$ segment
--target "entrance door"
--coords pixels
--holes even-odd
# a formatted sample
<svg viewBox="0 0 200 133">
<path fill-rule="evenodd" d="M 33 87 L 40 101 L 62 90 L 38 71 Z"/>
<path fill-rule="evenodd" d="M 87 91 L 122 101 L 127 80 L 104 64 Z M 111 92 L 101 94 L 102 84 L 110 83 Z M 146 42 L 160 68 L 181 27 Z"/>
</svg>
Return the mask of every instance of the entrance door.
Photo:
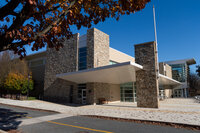
<svg viewBox="0 0 200 133">
<path fill-rule="evenodd" d="M 70 89 L 69 98 L 70 96 L 69 102 L 72 103 L 73 103 L 73 85 L 70 85 Z"/>
<path fill-rule="evenodd" d="M 82 104 L 86 104 L 86 89 L 82 89 Z"/>
<path fill-rule="evenodd" d="M 133 83 L 131 82 L 129 83 L 125 83 L 120 85 L 120 88 L 121 92 L 120 90 L 121 96 L 121 101 L 124 102 L 134 102 L 134 96 L 133 87 Z"/>
<path fill-rule="evenodd" d="M 86 84 L 78 84 L 78 101 L 82 104 L 86 104 Z"/>
<path fill-rule="evenodd" d="M 181 89 L 176 89 L 178 90 L 174 90 L 174 94 L 176 98 L 177 98 L 181 97 L 182 91 L 181 93 Z"/>
</svg>

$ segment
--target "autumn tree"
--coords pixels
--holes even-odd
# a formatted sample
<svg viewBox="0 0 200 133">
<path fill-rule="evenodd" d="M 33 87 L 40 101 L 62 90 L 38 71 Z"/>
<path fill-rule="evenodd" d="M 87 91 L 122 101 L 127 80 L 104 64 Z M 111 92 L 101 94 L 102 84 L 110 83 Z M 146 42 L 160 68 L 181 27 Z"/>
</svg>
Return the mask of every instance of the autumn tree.
<svg viewBox="0 0 200 133">
<path fill-rule="evenodd" d="M 196 74 L 192 73 L 190 76 L 189 80 L 190 90 L 192 93 L 193 91 L 193 95 L 196 95 L 199 90 L 200 92 L 200 77 Z"/>
<path fill-rule="evenodd" d="M 28 75 L 29 71 L 28 65 L 26 61 L 24 60 L 19 60 L 15 54 L 14 56 L 14 53 L 9 51 L 5 51 L 5 52 L 0 53 L 0 83 L 4 81 L 6 76 L 11 72 L 15 73 L 19 73 L 23 75 Z"/>
<path fill-rule="evenodd" d="M 97 24 L 106 20 L 106 19 L 111 17 L 117 20 L 119 19 L 121 15 L 134 13 L 143 9 L 150 0 L 1 0 L 0 3 L 0 41 L 0 51 L 11 50 L 18 54 L 22 57 L 26 55 L 25 45 L 31 45 L 33 51 L 41 48 L 47 45 L 51 48 L 55 48 L 58 50 L 62 45 L 62 41 L 67 38 L 68 39 L 72 36 L 72 32 L 70 27 L 74 25 L 79 29 L 82 27 L 90 28 L 93 24 Z"/>
<path fill-rule="evenodd" d="M 27 87 L 27 81 L 28 75 L 30 72 L 27 62 L 23 60 L 18 59 L 13 53 L 14 52 L 7 51 L 0 53 L 0 92 L 1 94 L 7 92 L 8 90 L 12 90 L 11 88 L 12 86 L 15 91 L 17 86 L 18 87 L 20 83 L 20 89 L 18 88 L 18 90 L 22 92 L 26 92 L 24 87 Z M 17 92 L 16 90 L 15 92 Z M 19 78 L 16 78 L 17 77 Z M 11 80 L 12 79 L 14 80 Z M 16 80 L 17 79 L 19 80 Z M 14 82 L 15 81 L 17 82 Z"/>
<path fill-rule="evenodd" d="M 13 72 L 9 73 L 5 80 L 4 85 L 3 83 L 3 87 L 7 90 L 12 94 L 12 93 L 17 94 L 25 94 L 29 91 L 27 90 L 32 90 L 33 88 L 33 81 L 32 79 L 28 79 L 28 77 L 19 73 L 11 73 Z"/>
<path fill-rule="evenodd" d="M 197 70 L 196 71 L 198 76 L 200 77 L 200 65 L 196 66 Z"/>
</svg>

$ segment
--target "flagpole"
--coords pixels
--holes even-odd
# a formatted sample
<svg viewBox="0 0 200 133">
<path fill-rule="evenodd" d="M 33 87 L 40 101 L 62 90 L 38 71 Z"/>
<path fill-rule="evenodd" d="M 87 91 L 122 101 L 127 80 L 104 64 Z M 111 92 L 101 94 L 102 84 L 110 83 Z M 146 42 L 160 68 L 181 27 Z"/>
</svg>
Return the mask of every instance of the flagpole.
<svg viewBox="0 0 200 133">
<path fill-rule="evenodd" d="M 155 12 L 155 8 L 153 4 L 153 11 L 154 25 L 154 29 L 155 39 L 156 47 L 157 59 L 157 63 L 158 61 L 157 66 L 157 77 L 159 80 L 159 66 L 158 53 L 158 48 L 157 37 L 156 24 Z"/>
<path fill-rule="evenodd" d="M 157 43 L 157 37 L 156 24 L 155 12 L 155 8 L 153 4 L 153 13 L 154 23 L 154 27 L 155 39 L 156 45 Z"/>
</svg>

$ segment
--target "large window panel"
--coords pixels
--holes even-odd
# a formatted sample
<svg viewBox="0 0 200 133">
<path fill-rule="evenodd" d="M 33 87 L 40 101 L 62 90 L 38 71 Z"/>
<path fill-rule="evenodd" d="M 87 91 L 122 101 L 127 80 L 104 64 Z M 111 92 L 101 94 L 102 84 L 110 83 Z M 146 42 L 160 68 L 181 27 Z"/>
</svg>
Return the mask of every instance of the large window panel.
<svg viewBox="0 0 200 133">
<path fill-rule="evenodd" d="M 79 70 L 82 70 L 87 69 L 87 47 L 81 47 L 83 48 L 79 48 L 79 55 L 78 66 Z"/>
</svg>

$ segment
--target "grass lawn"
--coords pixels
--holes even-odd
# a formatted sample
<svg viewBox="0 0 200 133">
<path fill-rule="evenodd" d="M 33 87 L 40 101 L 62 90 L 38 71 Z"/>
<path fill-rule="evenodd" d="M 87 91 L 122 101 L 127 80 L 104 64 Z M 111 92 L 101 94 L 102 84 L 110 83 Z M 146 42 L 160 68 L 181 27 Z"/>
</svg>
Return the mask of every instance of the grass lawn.
<svg viewBox="0 0 200 133">
<path fill-rule="evenodd" d="M 27 101 L 28 100 L 37 100 L 37 98 L 35 97 L 28 97 Z"/>
</svg>

